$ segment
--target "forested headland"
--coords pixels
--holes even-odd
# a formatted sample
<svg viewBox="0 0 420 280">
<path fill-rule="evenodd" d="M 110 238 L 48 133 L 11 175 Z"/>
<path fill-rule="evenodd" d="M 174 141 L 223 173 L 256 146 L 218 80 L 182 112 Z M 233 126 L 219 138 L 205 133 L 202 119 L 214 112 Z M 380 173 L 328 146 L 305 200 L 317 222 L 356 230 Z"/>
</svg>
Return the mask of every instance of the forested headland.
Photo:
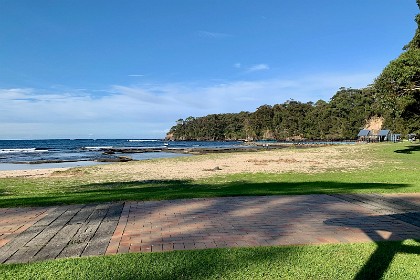
<svg viewBox="0 0 420 280">
<path fill-rule="evenodd" d="M 417 29 L 413 38 L 403 49 L 402 54 L 396 59 L 390 62 L 370 86 L 362 89 L 342 88 L 327 102 L 322 100 L 304 103 L 294 100 L 290 100 L 280 104 L 259 106 L 255 112 L 248 112 L 217 114 L 213 114 L 201 117 L 190 117 L 178 120 L 176 125 L 171 128 L 167 135 L 167 139 L 176 140 L 257 140 L 268 139 L 279 140 L 314 139 L 332 140 L 355 139 L 359 130 L 368 126 L 371 119 L 381 120 L 381 128 L 391 130 L 395 133 L 401 133 L 403 137 L 409 133 L 420 134 L 420 13 L 415 18 Z M 416 0 L 417 4 L 420 10 L 420 0 Z"/>
</svg>

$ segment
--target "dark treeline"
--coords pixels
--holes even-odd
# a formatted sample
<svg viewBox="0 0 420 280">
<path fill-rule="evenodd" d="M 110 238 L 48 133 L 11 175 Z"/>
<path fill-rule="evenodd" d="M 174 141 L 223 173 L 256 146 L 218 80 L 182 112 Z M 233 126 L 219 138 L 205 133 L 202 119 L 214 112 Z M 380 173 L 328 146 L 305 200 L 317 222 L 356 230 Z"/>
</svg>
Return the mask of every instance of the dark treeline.
<svg viewBox="0 0 420 280">
<path fill-rule="evenodd" d="M 374 100 L 371 89 L 351 89 L 341 88 L 328 102 L 320 100 L 315 103 L 311 102 L 305 103 L 292 100 L 272 106 L 268 105 L 262 105 L 253 112 L 245 112 L 225 114 L 214 114 L 196 118 L 190 116 L 184 120 L 180 119 L 168 134 L 168 138 L 175 140 L 250 140 L 273 139 L 277 140 L 306 139 L 327 139 L 332 140 L 356 138 L 358 131 L 366 124 L 366 120 L 376 114 L 373 104 Z"/>
<path fill-rule="evenodd" d="M 355 139 L 359 130 L 364 127 L 369 119 L 374 116 L 380 116 L 384 121 L 382 127 L 404 135 L 411 133 L 420 134 L 420 13 L 415 18 L 417 29 L 412 40 L 403 48 L 404 52 L 396 59 L 390 62 L 369 88 L 361 89 L 341 88 L 328 102 L 322 101 L 304 103 L 291 100 L 281 104 L 260 106 L 255 112 L 243 112 L 235 114 L 215 114 L 197 118 L 189 117 L 184 120 L 179 120 L 176 126 L 172 127 L 166 137 L 176 140 L 231 140 L 246 139 L 250 140 L 269 139 L 283 140 L 292 139 Z M 420 9 L 420 0 L 416 0 L 417 4 Z"/>
</svg>

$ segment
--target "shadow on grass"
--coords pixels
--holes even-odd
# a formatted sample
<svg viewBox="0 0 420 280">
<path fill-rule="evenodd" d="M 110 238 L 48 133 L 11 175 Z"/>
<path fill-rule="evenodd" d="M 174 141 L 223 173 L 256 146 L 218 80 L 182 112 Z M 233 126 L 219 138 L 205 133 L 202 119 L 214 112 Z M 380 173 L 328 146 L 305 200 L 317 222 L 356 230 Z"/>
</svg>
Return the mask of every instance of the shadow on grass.
<svg viewBox="0 0 420 280">
<path fill-rule="evenodd" d="M 187 252 L 177 251 L 170 252 L 163 260 L 164 255 L 155 254 L 152 258 L 155 258 L 155 264 L 160 263 L 166 259 L 171 258 L 176 260 L 170 270 L 164 270 L 153 275 L 137 275 L 134 273 L 126 278 L 135 279 L 144 278 L 164 280 L 167 279 L 224 279 L 235 278 L 236 274 L 241 275 L 243 271 L 249 271 L 249 277 L 256 279 L 267 278 L 264 271 L 253 270 L 252 268 L 261 265 L 273 264 L 280 265 L 291 265 L 302 250 L 298 247 L 286 247 L 278 248 L 257 247 L 253 248 L 247 248 L 224 250 L 217 249 L 197 250 Z"/>
<path fill-rule="evenodd" d="M 70 192 L 55 192 L 36 196 L 0 195 L 0 207 L 31 206 L 41 206 L 67 204 L 75 204 L 120 201 L 127 201 L 131 200 L 136 201 L 180 199 L 185 198 L 201 198 L 235 196 L 250 196 L 283 195 L 321 194 L 342 193 L 367 192 L 380 192 L 380 190 L 395 190 L 396 193 L 401 188 L 409 187 L 408 184 L 359 183 L 348 183 L 329 181 L 297 182 L 274 182 L 258 183 L 246 181 L 242 181 L 228 182 L 224 184 L 209 184 L 199 183 L 188 180 L 165 180 L 161 181 L 140 181 L 120 182 L 100 183 L 77 186 L 85 190 Z"/>
<path fill-rule="evenodd" d="M 392 262 L 395 256 L 399 253 L 420 255 L 420 246 L 412 246 L 403 244 L 404 240 L 414 239 L 416 242 L 420 242 L 420 234 L 417 227 L 413 227 L 412 232 L 402 233 L 399 228 L 395 225 L 395 220 L 411 223 L 411 225 L 418 226 L 420 219 L 420 212 L 407 213 L 375 216 L 363 216 L 347 218 L 330 219 L 323 223 L 329 225 L 359 228 L 376 243 L 377 247 L 368 260 L 355 276 L 354 280 L 373 279 L 382 279 Z M 378 233 L 379 231 L 391 233 L 386 238 Z"/>
<path fill-rule="evenodd" d="M 395 241 L 391 243 L 383 241 L 384 242 L 376 242 L 377 248 L 363 267 L 357 274 L 354 278 L 355 280 L 374 279 L 382 279 L 385 273 L 388 269 L 392 262 L 395 256 L 399 253 L 409 254 L 413 254 L 420 255 L 420 247 L 416 246 L 404 245 L 402 241 Z M 420 240 L 416 240 L 416 242 L 420 242 Z"/>
<path fill-rule="evenodd" d="M 396 150 L 393 152 L 397 153 L 412 154 L 414 153 L 412 152 L 420 152 L 420 145 L 411 145 L 407 147 L 404 149 Z"/>
<path fill-rule="evenodd" d="M 299 273 L 293 273 L 297 279 L 310 278 L 311 274 L 305 265 L 299 264 L 300 256 L 308 254 L 308 250 L 302 247 L 294 246 L 292 247 L 264 247 L 232 249 L 214 249 L 187 251 L 177 251 L 154 254 L 122 254 L 105 257 L 82 259 L 73 258 L 26 265 L 14 265 L 0 266 L 0 272 L 4 273 L 4 279 L 15 279 L 20 278 L 31 279 L 51 277 L 52 271 L 55 279 L 71 279 L 77 277 L 81 279 L 154 279 L 158 280 L 177 279 L 278 279 L 285 277 L 290 279 L 290 273 L 282 267 L 305 266 L 306 270 L 302 269 L 306 277 Z M 279 271 L 273 267 L 280 267 Z"/>
</svg>

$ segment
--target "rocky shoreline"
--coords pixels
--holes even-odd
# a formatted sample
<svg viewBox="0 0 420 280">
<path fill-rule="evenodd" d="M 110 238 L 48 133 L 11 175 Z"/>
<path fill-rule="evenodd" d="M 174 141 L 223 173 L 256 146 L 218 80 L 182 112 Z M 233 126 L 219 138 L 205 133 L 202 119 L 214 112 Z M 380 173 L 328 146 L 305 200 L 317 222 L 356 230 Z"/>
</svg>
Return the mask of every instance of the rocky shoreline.
<svg viewBox="0 0 420 280">
<path fill-rule="evenodd" d="M 126 154 L 138 153 L 161 152 L 172 153 L 187 154 L 198 155 L 202 154 L 217 153 L 223 153 L 246 152 L 255 152 L 260 150 L 275 149 L 290 147 L 290 145 L 271 145 L 267 146 L 259 145 L 246 145 L 242 146 L 223 148 L 202 148 L 198 147 L 190 148 L 171 148 L 167 147 L 159 148 L 107 148 L 102 150 L 103 154 L 108 155 L 119 154 L 117 153 Z"/>
<path fill-rule="evenodd" d="M 299 148 L 303 148 L 320 147 L 334 145 L 334 143 L 324 142 L 315 143 L 307 142 L 309 143 L 291 142 L 287 143 L 271 142 L 244 142 L 241 146 L 221 148 L 202 148 L 198 147 L 188 148 L 173 148 L 169 147 L 155 148 L 105 148 L 100 150 L 103 154 L 108 155 L 112 155 L 120 153 L 123 154 L 137 153 L 160 152 L 200 155 L 198 154 L 220 153 L 252 152 L 263 150 L 271 150 L 288 148 L 292 147 Z"/>
<path fill-rule="evenodd" d="M 158 153 L 162 152 L 167 153 L 183 154 L 196 155 L 200 155 L 216 153 L 229 153 L 248 152 L 252 152 L 282 149 L 291 147 L 300 148 L 308 148 L 332 145 L 327 143 L 321 144 L 314 144 L 308 143 L 304 144 L 300 143 L 289 143 L 267 142 L 247 142 L 240 146 L 221 148 L 220 147 L 214 148 L 191 147 L 185 148 L 174 148 L 168 147 L 152 148 L 120 147 L 115 148 L 109 147 L 99 149 L 98 152 L 103 155 L 96 158 L 88 159 L 62 160 L 47 160 L 23 161 L 13 162 L 13 164 L 32 164 L 30 165 L 53 163 L 82 162 L 86 161 L 103 162 L 121 162 L 136 161 L 128 155 L 130 154 L 149 153 Z"/>
</svg>

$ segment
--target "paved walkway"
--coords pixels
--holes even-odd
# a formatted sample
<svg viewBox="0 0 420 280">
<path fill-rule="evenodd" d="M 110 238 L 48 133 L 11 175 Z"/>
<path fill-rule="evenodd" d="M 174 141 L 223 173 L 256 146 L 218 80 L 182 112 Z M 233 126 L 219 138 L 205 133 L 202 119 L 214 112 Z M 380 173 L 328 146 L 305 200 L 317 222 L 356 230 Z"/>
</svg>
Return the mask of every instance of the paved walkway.
<svg viewBox="0 0 420 280">
<path fill-rule="evenodd" d="M 56 258 L 111 254 L 131 252 L 153 252 L 210 248 L 303 244 L 339 243 L 390 240 L 420 239 L 420 194 L 372 195 L 310 195 L 288 196 L 236 197 L 201 199 L 188 199 L 165 201 L 111 203 L 92 205 L 77 205 L 53 207 L 0 209 L 0 263 L 30 262 Z"/>
</svg>

